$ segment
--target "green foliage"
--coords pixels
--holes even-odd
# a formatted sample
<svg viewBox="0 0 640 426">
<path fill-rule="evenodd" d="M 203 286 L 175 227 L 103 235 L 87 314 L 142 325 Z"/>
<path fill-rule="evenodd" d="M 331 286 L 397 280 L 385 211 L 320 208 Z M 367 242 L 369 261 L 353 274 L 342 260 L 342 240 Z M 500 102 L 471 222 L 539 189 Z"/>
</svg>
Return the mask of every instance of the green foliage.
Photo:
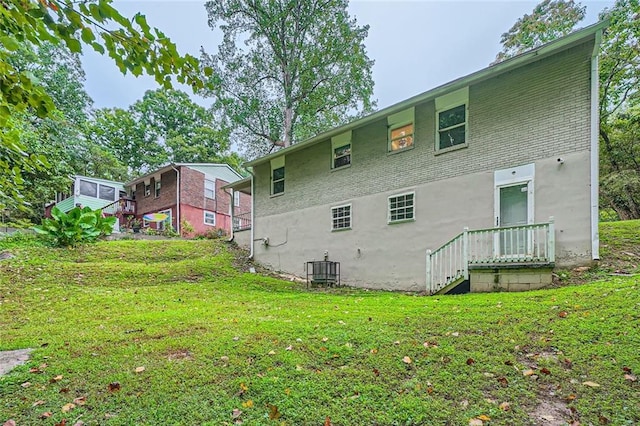
<svg viewBox="0 0 640 426">
<path fill-rule="evenodd" d="M 534 8 L 530 15 L 526 14 L 515 23 L 508 32 L 502 34 L 500 41 L 503 47 L 502 51 L 496 56 L 495 63 L 499 62 L 568 34 L 575 28 L 576 24 L 584 18 L 586 13 L 586 7 L 578 5 L 572 0 L 544 0 Z"/>
<path fill-rule="evenodd" d="M 180 227 L 181 231 L 183 237 L 187 237 L 192 235 L 195 231 L 195 229 L 191 223 L 187 220 L 186 219 L 182 219 L 180 223 Z"/>
<path fill-rule="evenodd" d="M 44 219 L 41 225 L 33 227 L 36 232 L 43 235 L 46 235 L 52 239 L 55 246 L 62 247 L 74 247 L 79 244 L 97 241 L 101 237 L 111 234 L 115 223 L 117 219 L 114 217 L 103 217 L 101 209 L 93 210 L 89 207 L 80 208 L 76 207 L 66 213 L 61 211 L 56 205 L 51 211 L 52 219 Z"/>
<path fill-rule="evenodd" d="M 0 250 L 17 248 L 34 247 L 42 247 L 50 245 L 50 241 L 45 237 L 36 233 L 26 231 L 17 231 L 10 234 L 4 234 L 0 231 Z"/>
<path fill-rule="evenodd" d="M 224 37 L 215 56 L 202 51 L 202 62 L 216 71 L 205 92 L 216 99 L 215 108 L 228 118 L 234 137 L 241 141 L 252 157 L 271 151 L 275 145 L 284 147 L 344 123 L 353 117 L 354 112 L 369 112 L 372 108 L 373 81 L 371 75 L 372 61 L 368 58 L 364 44 L 369 26 L 361 26 L 347 13 L 347 0 L 310 1 L 284 0 L 261 2 L 242 0 L 215 0 L 205 3 L 211 28 L 222 30 Z"/>
<path fill-rule="evenodd" d="M 306 290 L 304 285 L 238 270 L 238 261 L 221 241 L 135 241 L 105 241 L 76 250 L 41 248 L 11 250 L 15 257 L 0 262 L 0 324 L 0 349 L 36 348 L 27 364 L 18 367 L 0 381 L 1 396 L 0 420 L 13 419 L 19 425 L 55 424 L 79 418 L 86 424 L 142 424 L 221 425 L 238 423 L 233 410 L 245 425 L 322 425 L 329 416 L 333 425 L 466 425 L 483 413 L 492 419 L 485 425 L 545 425 L 546 407 L 556 407 L 584 424 L 634 425 L 640 422 L 638 383 L 625 378 L 625 367 L 638 376 L 638 307 L 640 295 L 637 279 L 609 276 L 603 281 L 542 291 L 430 297 L 356 289 Z M 601 233 L 606 242 L 631 237 L 636 252 L 640 235 L 637 227 L 614 237 L 608 230 L 620 224 L 606 224 Z M 87 401 L 65 414 L 60 407 L 84 396 Z M 273 405 L 281 416 L 277 422 L 268 418 Z M 107 391 L 111 382 L 119 382 L 121 391 Z M 49 420 L 38 419 L 43 412 L 53 413 Z M 582 384 L 588 381 L 600 384 L 597 389 Z M 522 375 L 533 367 L 537 377 Z M 506 400 L 510 410 L 498 408 Z"/>
<path fill-rule="evenodd" d="M 44 155 L 31 152 L 22 140 L 21 127 L 22 120 L 16 118 L 19 114 L 29 113 L 43 119 L 51 116 L 56 109 L 56 105 L 47 91 L 30 70 L 17 67 L 9 58 L 26 45 L 39 46 L 47 42 L 58 45 L 64 44 L 72 53 L 80 53 L 84 44 L 100 53 L 108 53 L 122 72 L 138 76 L 145 73 L 155 76 L 157 82 L 167 88 L 171 87 L 173 74 L 179 83 L 187 84 L 196 89 L 202 86 L 198 61 L 192 56 L 180 56 L 174 44 L 160 31 L 148 25 L 144 16 L 137 14 L 131 21 L 119 14 L 111 5 L 111 0 L 93 0 L 78 2 L 55 0 L 5 0 L 0 6 L 0 102 L 0 208 L 25 206 L 25 200 L 21 193 L 24 185 L 23 171 L 38 172 L 48 165 Z M 53 73 L 51 82 L 60 82 Z"/>
<path fill-rule="evenodd" d="M 227 231 L 221 228 L 213 228 L 203 232 L 199 233 L 194 236 L 195 239 L 219 239 L 223 238 L 227 236 Z"/>
</svg>

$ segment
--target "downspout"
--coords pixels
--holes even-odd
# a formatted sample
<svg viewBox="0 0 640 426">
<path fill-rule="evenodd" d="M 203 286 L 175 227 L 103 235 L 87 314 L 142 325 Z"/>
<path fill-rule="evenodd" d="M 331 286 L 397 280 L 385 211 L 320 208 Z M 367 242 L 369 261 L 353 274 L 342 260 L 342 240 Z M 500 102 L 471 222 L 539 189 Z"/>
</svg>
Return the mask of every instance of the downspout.
<svg viewBox="0 0 640 426">
<path fill-rule="evenodd" d="M 176 228 L 177 232 L 181 237 L 180 215 L 180 173 L 178 169 L 172 165 L 171 164 L 171 168 L 175 171 L 176 171 L 177 178 L 176 185 Z"/>
<path fill-rule="evenodd" d="M 254 259 L 255 229 L 255 186 L 254 179 L 255 181 L 255 176 L 252 169 L 247 169 L 251 176 L 251 219 L 250 242 L 251 240 L 250 248 L 250 252 L 249 259 Z"/>
<path fill-rule="evenodd" d="M 230 196 L 230 217 L 231 221 L 230 232 L 230 238 L 226 241 L 231 243 L 234 239 L 234 229 L 233 222 L 235 210 L 234 207 L 234 201 L 233 192 L 228 192 L 226 188 L 222 190 Z"/>
<path fill-rule="evenodd" d="M 599 125 L 599 63 L 598 58 L 602 36 L 602 28 L 595 35 L 595 41 L 591 59 L 591 100 L 590 111 L 591 115 L 590 144 L 591 155 L 590 157 L 591 179 L 590 184 L 591 194 L 591 234 L 592 244 L 591 248 L 593 260 L 599 260 L 599 199 Z"/>
</svg>

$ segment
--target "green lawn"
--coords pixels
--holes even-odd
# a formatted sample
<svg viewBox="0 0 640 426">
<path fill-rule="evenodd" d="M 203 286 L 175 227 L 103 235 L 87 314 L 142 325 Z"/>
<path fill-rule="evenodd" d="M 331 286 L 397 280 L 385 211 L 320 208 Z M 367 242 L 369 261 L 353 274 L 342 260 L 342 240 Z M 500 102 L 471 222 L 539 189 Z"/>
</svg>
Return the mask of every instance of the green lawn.
<svg viewBox="0 0 640 426">
<path fill-rule="evenodd" d="M 85 425 L 175 424 L 180 425 L 428 425 L 435 424 L 468 425 L 472 418 L 490 425 L 541 425 L 540 415 L 559 415 L 566 423 L 629 425 L 640 423 L 640 352 L 640 287 L 636 278 L 600 274 L 602 281 L 533 292 L 430 297 L 386 292 L 343 289 L 333 291 L 307 290 L 302 285 L 235 270 L 233 255 L 221 241 L 122 241 L 101 243 L 70 250 L 39 247 L 9 248 L 16 257 L 0 261 L 0 350 L 35 347 L 31 361 L 0 379 L 0 424 L 12 418 L 19 426 L 83 421 Z M 638 251 L 640 225 L 636 222 L 605 227 L 610 256 L 618 240 L 625 240 L 625 251 Z"/>
</svg>

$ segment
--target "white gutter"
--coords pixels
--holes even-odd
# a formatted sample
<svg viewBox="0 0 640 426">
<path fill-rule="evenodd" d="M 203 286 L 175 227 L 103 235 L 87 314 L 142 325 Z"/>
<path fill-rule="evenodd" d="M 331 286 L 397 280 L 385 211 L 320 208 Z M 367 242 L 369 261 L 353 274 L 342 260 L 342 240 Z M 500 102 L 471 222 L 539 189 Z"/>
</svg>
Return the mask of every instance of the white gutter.
<svg viewBox="0 0 640 426">
<path fill-rule="evenodd" d="M 255 176 L 252 169 L 247 169 L 251 176 L 251 219 L 250 242 L 250 252 L 249 259 L 254 259 L 254 248 L 255 240 L 254 242 L 255 230 L 255 183 L 254 185 L 255 180 Z"/>
<path fill-rule="evenodd" d="M 591 103 L 590 107 L 591 121 L 590 159 L 591 177 L 590 185 L 591 193 L 591 216 L 592 260 L 600 260 L 599 249 L 599 130 L 600 126 L 599 117 L 599 63 L 598 58 L 603 30 L 599 29 L 596 33 L 594 47 L 591 58 Z"/>
<path fill-rule="evenodd" d="M 176 185 L 176 230 L 179 235 L 181 235 L 180 216 L 180 174 L 179 170 L 172 165 L 170 167 L 175 171 L 177 176 Z"/>
<path fill-rule="evenodd" d="M 230 215 L 231 221 L 230 232 L 230 236 L 228 240 L 226 241 L 231 242 L 234 240 L 234 224 L 233 222 L 235 210 L 234 201 L 234 196 L 233 192 L 228 192 L 223 186 L 223 191 L 229 195 L 230 197 Z"/>
</svg>

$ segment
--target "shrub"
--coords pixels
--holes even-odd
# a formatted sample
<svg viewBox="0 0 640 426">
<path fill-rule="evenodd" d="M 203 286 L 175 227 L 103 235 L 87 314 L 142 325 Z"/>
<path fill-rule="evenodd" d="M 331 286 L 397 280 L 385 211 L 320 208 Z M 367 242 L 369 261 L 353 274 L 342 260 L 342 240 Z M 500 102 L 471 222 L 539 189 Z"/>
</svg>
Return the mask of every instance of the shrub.
<svg viewBox="0 0 640 426">
<path fill-rule="evenodd" d="M 224 237 L 227 236 L 227 232 L 224 229 L 220 228 L 212 228 L 203 233 L 200 233 L 196 234 L 195 239 L 219 239 Z"/>
<path fill-rule="evenodd" d="M 54 245 L 62 247 L 72 247 L 82 243 L 94 242 L 99 238 L 111 234 L 114 225 L 117 219 L 114 217 L 103 217 L 101 209 L 93 210 L 89 207 L 80 208 L 76 207 L 71 210 L 67 213 L 62 212 L 57 206 L 51 210 L 52 219 L 44 219 L 41 225 L 32 227 L 36 232 L 43 235 L 46 235 L 53 240 Z"/>
<path fill-rule="evenodd" d="M 15 247 L 35 247 L 48 245 L 48 240 L 41 235 L 28 231 L 16 231 L 16 232 L 9 234 L 0 233 L 0 250 Z"/>
</svg>

